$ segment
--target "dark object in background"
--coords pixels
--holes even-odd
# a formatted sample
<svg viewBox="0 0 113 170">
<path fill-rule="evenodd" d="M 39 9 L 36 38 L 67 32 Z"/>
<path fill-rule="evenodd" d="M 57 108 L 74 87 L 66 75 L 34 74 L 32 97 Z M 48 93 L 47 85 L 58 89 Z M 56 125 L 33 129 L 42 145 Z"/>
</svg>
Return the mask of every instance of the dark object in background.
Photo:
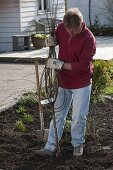
<svg viewBox="0 0 113 170">
<path fill-rule="evenodd" d="M 28 35 L 15 35 L 12 37 L 13 41 L 13 51 L 19 51 L 26 50 L 30 49 L 30 36 Z"/>
</svg>

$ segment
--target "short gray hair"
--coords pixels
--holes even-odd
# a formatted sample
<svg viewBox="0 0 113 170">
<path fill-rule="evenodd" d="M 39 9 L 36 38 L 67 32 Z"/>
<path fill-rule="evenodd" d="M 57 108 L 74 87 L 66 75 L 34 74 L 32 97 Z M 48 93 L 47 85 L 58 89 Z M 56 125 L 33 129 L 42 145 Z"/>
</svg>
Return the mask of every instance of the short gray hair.
<svg viewBox="0 0 113 170">
<path fill-rule="evenodd" d="M 63 19 L 64 25 L 68 28 L 72 28 L 74 26 L 80 26 L 80 25 L 83 21 L 83 16 L 79 9 L 77 8 L 71 8 L 67 10 L 66 14 L 65 14 Z"/>
</svg>

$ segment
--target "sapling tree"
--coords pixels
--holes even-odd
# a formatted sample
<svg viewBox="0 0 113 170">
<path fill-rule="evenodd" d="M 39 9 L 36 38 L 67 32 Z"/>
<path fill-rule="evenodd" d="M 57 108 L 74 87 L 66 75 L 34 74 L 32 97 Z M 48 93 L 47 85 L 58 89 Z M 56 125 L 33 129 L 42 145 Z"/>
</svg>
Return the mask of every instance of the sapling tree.
<svg viewBox="0 0 113 170">
<path fill-rule="evenodd" d="M 89 21 L 90 27 L 92 25 L 91 16 L 91 0 L 89 0 Z"/>
</svg>

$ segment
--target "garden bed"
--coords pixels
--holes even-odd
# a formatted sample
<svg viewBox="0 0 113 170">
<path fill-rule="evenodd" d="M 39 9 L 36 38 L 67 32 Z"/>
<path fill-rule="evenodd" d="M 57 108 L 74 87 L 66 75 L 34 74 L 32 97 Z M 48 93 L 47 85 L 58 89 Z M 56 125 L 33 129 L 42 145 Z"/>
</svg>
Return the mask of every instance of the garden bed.
<svg viewBox="0 0 113 170">
<path fill-rule="evenodd" d="M 35 154 L 36 149 L 41 149 L 44 145 L 44 143 L 37 144 L 37 140 L 36 131 L 40 128 L 40 124 L 38 115 L 37 110 L 37 105 L 35 104 L 30 105 L 30 104 L 26 105 L 27 112 L 33 116 L 34 120 L 32 123 L 26 123 L 26 132 L 19 132 L 15 127 L 15 122 L 20 119 L 21 115 L 17 112 L 18 104 L 12 108 L 0 113 L 0 169 L 9 170 L 104 170 L 106 169 L 113 170 L 113 101 L 111 100 L 107 99 L 103 102 L 99 102 L 95 105 L 91 103 L 88 124 L 88 128 L 86 136 L 86 144 L 84 150 L 84 155 L 79 158 L 74 158 L 72 154 L 73 149 L 71 145 L 70 138 L 70 133 L 64 134 L 61 142 L 60 143 L 62 154 L 62 156 L 58 158 L 42 158 Z M 50 111 L 46 109 L 45 118 L 45 125 L 48 129 L 51 116 Z"/>
</svg>

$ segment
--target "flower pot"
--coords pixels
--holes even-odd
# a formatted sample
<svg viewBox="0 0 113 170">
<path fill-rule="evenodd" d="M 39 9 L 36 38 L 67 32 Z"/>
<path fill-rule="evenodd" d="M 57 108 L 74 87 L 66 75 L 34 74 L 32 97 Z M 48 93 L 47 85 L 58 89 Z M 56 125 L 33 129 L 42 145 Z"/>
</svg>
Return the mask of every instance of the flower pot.
<svg viewBox="0 0 113 170">
<path fill-rule="evenodd" d="M 33 45 L 36 49 L 40 49 L 44 47 L 45 45 L 45 39 L 39 39 L 41 38 L 31 36 L 31 40 L 33 44 Z"/>
</svg>

